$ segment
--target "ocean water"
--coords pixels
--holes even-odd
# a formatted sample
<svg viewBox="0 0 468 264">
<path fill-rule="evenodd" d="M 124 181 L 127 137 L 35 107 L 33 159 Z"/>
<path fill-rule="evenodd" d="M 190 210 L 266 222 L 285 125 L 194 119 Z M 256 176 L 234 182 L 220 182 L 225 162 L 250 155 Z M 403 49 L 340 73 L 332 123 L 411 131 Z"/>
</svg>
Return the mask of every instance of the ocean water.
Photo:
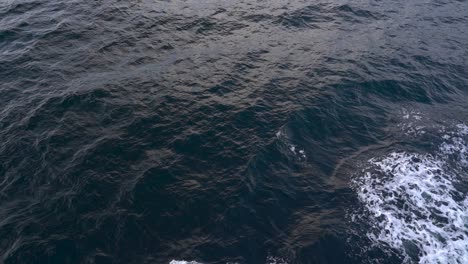
<svg viewBox="0 0 468 264">
<path fill-rule="evenodd" d="M 1 0 L 0 5 L 0 263 L 136 263 L 193 264 L 422 263 L 427 264 L 468 263 L 468 1 L 462 0 L 355 0 L 196 1 L 192 0 L 83 1 Z"/>
</svg>

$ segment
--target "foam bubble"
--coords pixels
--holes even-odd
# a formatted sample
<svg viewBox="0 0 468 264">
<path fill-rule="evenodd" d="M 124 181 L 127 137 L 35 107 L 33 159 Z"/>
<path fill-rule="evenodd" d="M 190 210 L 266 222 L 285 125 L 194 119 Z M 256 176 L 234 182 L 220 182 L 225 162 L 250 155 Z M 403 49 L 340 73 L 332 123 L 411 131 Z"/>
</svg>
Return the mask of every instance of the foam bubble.
<svg viewBox="0 0 468 264">
<path fill-rule="evenodd" d="M 462 192 L 455 187 L 457 183 L 467 182 L 467 175 L 463 175 L 461 168 L 467 166 L 467 146 L 464 136 L 468 135 L 468 128 L 464 125 L 458 125 L 456 131 L 442 137 L 444 141 L 433 155 L 416 153 L 394 152 L 382 158 L 376 158 L 369 160 L 369 167 L 363 170 L 363 175 L 353 180 L 353 186 L 367 214 L 363 215 L 352 215 L 353 221 L 362 221 L 371 222 L 372 228 L 367 234 L 368 238 L 381 248 L 385 250 L 394 249 L 401 253 L 408 262 L 415 261 L 422 263 L 468 263 L 468 200 Z M 454 161 L 459 165 L 460 169 L 451 165 Z"/>
</svg>

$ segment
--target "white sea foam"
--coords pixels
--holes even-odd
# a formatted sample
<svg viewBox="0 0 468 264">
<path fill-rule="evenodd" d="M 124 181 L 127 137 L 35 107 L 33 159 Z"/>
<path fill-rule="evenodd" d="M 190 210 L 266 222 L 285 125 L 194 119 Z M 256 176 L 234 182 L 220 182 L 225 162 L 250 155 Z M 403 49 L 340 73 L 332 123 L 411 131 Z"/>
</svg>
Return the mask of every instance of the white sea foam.
<svg viewBox="0 0 468 264">
<path fill-rule="evenodd" d="M 421 135 L 425 133 L 426 133 L 425 128 L 426 118 L 421 112 L 413 110 L 403 109 L 401 113 L 403 118 L 401 123 L 398 124 L 398 126 L 405 134 L 410 135 L 416 135 L 414 136 Z"/>
<path fill-rule="evenodd" d="M 301 149 L 298 149 L 296 146 L 296 145 L 289 144 L 289 148 L 292 153 L 296 156 L 301 159 L 306 159 L 307 156 L 306 155 L 305 150 Z"/>
<path fill-rule="evenodd" d="M 363 175 L 354 179 L 353 184 L 360 200 L 364 206 L 367 214 L 361 215 L 352 215 L 351 220 L 372 222 L 372 228 L 367 234 L 370 240 L 383 249 L 395 249 L 405 256 L 407 262 L 432 263 L 468 263 L 468 199 L 455 187 L 457 183 L 468 182 L 468 175 L 462 175 L 468 165 L 467 160 L 467 143 L 465 139 L 468 134 L 468 126 L 459 124 L 455 132 L 449 133 L 442 137 L 444 141 L 433 155 L 416 153 L 394 152 L 382 158 L 376 158 L 369 160 L 369 167 L 363 170 Z M 453 166 L 454 161 L 458 166 Z"/>
<path fill-rule="evenodd" d="M 266 264 L 288 264 L 287 260 L 283 258 L 277 257 L 269 256 L 268 255 Z"/>
<path fill-rule="evenodd" d="M 282 133 L 280 129 L 276 134 L 276 137 L 279 139 L 282 135 Z"/>
<path fill-rule="evenodd" d="M 268 256 L 266 262 L 266 264 L 288 264 L 288 262 L 283 258 Z M 173 260 L 168 264 L 203 264 L 195 261 L 193 261 L 175 260 Z M 238 264 L 240 263 L 233 262 L 229 262 L 225 264 Z"/>
<path fill-rule="evenodd" d="M 403 109 L 402 110 L 403 118 L 406 119 L 412 119 L 421 120 L 422 116 L 421 112 L 413 110 Z"/>
<path fill-rule="evenodd" d="M 173 260 L 168 264 L 203 264 L 198 262 L 194 261 L 190 261 L 178 260 Z"/>
<path fill-rule="evenodd" d="M 297 158 L 302 161 L 306 160 L 307 156 L 305 151 L 304 149 L 299 147 L 296 145 L 291 143 L 291 139 L 288 137 L 287 133 L 283 132 L 281 131 L 283 130 L 279 130 L 276 134 L 277 139 L 281 142 L 285 144 L 291 153 Z"/>
<path fill-rule="evenodd" d="M 446 141 L 441 144 L 439 150 L 445 155 L 449 155 L 452 157 L 456 158 L 460 165 L 464 167 L 468 167 L 468 148 L 467 144 L 464 139 L 465 136 L 468 135 L 468 126 L 462 124 L 458 124 L 456 133 L 450 132 L 443 136 Z"/>
</svg>

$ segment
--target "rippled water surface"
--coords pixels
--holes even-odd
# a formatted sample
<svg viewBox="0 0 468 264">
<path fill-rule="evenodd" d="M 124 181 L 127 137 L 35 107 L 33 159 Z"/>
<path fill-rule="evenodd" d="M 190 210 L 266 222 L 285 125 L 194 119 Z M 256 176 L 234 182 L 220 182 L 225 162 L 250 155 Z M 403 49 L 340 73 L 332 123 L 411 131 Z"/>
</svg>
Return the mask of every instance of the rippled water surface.
<svg viewBox="0 0 468 264">
<path fill-rule="evenodd" d="M 2 0 L 0 6 L 0 263 L 121 263 L 222 264 L 365 263 L 468 263 L 468 29 L 468 2 L 464 0 L 316 1 L 242 1 L 148 0 L 126 1 Z"/>
</svg>

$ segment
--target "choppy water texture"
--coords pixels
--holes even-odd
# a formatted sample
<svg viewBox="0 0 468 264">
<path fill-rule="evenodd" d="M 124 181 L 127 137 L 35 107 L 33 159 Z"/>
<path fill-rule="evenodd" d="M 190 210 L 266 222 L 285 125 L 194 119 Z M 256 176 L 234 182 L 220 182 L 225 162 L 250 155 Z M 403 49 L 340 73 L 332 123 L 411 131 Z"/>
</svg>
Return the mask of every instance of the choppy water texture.
<svg viewBox="0 0 468 264">
<path fill-rule="evenodd" d="M 0 7 L 0 263 L 237 263 L 241 264 L 350 263 L 468 263 L 468 93 L 468 2 L 464 0 L 318 1 L 125 1 L 3 0 Z"/>
</svg>

